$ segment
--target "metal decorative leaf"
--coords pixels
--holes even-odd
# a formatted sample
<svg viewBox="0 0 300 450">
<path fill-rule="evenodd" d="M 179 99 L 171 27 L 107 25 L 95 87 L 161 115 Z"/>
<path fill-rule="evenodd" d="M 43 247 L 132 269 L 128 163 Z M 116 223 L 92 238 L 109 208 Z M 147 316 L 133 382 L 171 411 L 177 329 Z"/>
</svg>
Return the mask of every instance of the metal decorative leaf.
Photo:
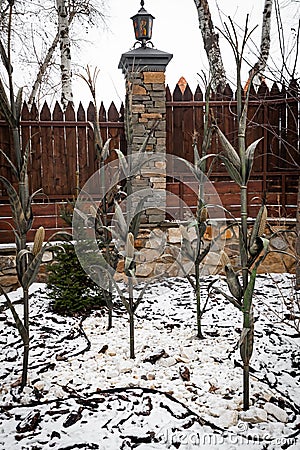
<svg viewBox="0 0 300 450">
<path fill-rule="evenodd" d="M 246 181 L 248 181 L 250 177 L 253 165 L 254 160 L 254 156 L 256 148 L 258 144 L 262 139 L 263 138 L 259 138 L 251 144 L 249 146 L 246 150 Z"/>
<path fill-rule="evenodd" d="M 104 162 L 107 158 L 108 158 L 110 150 L 109 149 L 110 143 L 112 139 L 113 138 L 109 138 L 105 143 L 103 147 L 102 153 L 101 156 Z"/>
<path fill-rule="evenodd" d="M 8 58 L 6 51 L 3 44 L 1 40 L 0 41 L 0 53 L 3 64 L 8 74 L 12 73 L 12 69 L 13 70 Z"/>
<path fill-rule="evenodd" d="M 223 149 L 226 155 L 226 157 L 234 166 L 239 172 L 241 168 L 241 163 L 240 158 L 238 154 L 232 145 L 220 129 L 217 126 L 217 132 Z"/>
<path fill-rule="evenodd" d="M 20 181 L 24 181 L 25 180 L 25 176 L 27 173 L 28 163 L 29 159 L 30 145 L 30 141 L 28 141 L 26 145 L 25 150 L 23 156 L 23 160 L 20 175 Z"/>
<path fill-rule="evenodd" d="M 24 212 L 21 204 L 20 199 L 15 189 L 12 185 L 5 177 L 1 176 L 0 175 L 0 180 L 4 184 L 7 191 L 9 197 L 12 214 L 16 227 L 20 234 L 24 234 L 28 231 L 27 226 L 27 221 L 26 221 Z"/>
<path fill-rule="evenodd" d="M 115 202 L 115 209 L 116 227 L 120 234 L 120 236 L 124 243 L 125 242 L 126 242 L 128 231 L 127 223 L 126 222 L 123 212 L 121 208 L 117 202 Z"/>
<path fill-rule="evenodd" d="M 227 283 L 229 289 L 232 295 L 239 301 L 241 300 L 243 295 L 243 291 L 239 280 L 237 275 L 234 271 L 231 265 L 227 264 L 226 266 L 225 264 L 225 271 Z"/>
<path fill-rule="evenodd" d="M 182 250 L 185 255 L 192 261 L 194 261 L 195 257 L 195 253 L 193 248 L 191 244 L 189 235 L 185 227 L 181 225 L 180 224 L 179 228 L 182 238 Z"/>
<path fill-rule="evenodd" d="M 37 275 L 42 261 L 43 255 L 47 248 L 45 246 L 34 258 L 30 264 L 22 278 L 21 284 L 24 289 L 28 289 L 33 282 L 34 282 Z"/>
<path fill-rule="evenodd" d="M 258 235 L 258 231 L 260 227 L 260 224 L 263 213 L 265 207 L 263 204 L 260 208 L 256 218 L 253 226 L 251 235 L 250 240 L 249 247 L 251 247 L 255 242 Z"/>
<path fill-rule="evenodd" d="M 136 240 L 140 227 L 141 217 L 144 210 L 144 206 L 146 202 L 149 198 L 151 196 L 147 195 L 146 196 L 141 198 L 141 199 L 138 203 L 135 210 L 134 216 L 131 221 L 129 226 L 129 230 L 133 235 Z"/>
<path fill-rule="evenodd" d="M 23 93 L 23 87 L 21 87 L 18 91 L 15 103 L 16 113 L 16 118 L 19 123 L 21 116 L 22 103 Z"/>
<path fill-rule="evenodd" d="M 114 149 L 114 150 L 117 154 L 119 161 L 121 167 L 124 175 L 126 177 L 128 176 L 129 172 L 128 164 L 124 155 L 119 149 Z"/>
<path fill-rule="evenodd" d="M 231 161 L 225 157 L 221 155 L 220 154 L 220 159 L 224 162 L 226 169 L 229 175 L 232 179 L 234 181 L 240 186 L 244 185 L 243 184 L 241 175 L 239 171 Z"/>
<path fill-rule="evenodd" d="M 1 148 L 0 151 L 0 152 L 6 160 L 10 166 L 13 172 L 17 179 L 19 178 L 19 175 L 16 167 L 11 160 Z"/>
</svg>

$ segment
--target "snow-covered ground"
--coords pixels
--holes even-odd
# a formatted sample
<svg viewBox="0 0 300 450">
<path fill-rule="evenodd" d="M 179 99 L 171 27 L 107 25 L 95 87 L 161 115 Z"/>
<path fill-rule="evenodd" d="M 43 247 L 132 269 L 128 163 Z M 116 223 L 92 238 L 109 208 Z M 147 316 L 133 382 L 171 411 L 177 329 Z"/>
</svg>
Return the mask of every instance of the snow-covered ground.
<svg viewBox="0 0 300 450">
<path fill-rule="evenodd" d="M 107 331 L 107 311 L 97 310 L 85 319 L 62 317 L 51 312 L 44 285 L 33 284 L 30 303 L 31 349 L 28 387 L 20 394 L 16 385 L 21 374 L 22 356 L 22 345 L 9 310 L 3 308 L 0 317 L 0 449 L 97 449 L 106 450 L 129 449 L 215 449 L 230 450 L 246 448 L 252 450 L 299 449 L 300 416 L 299 363 L 299 335 L 296 330 L 279 319 L 288 313 L 283 305 L 282 296 L 289 299 L 291 292 L 291 276 L 278 274 L 271 277 L 261 274 L 257 280 L 254 302 L 255 314 L 255 348 L 251 362 L 251 409 L 247 412 L 242 411 L 242 371 L 238 345 L 242 321 L 241 313 L 219 295 L 212 295 L 203 319 L 204 341 L 196 338 L 196 306 L 191 288 L 186 280 L 178 278 L 160 280 L 150 285 L 138 310 L 135 321 L 135 360 L 129 360 L 129 327 L 127 315 L 123 307 L 115 310 L 112 330 Z M 206 296 L 206 286 L 213 278 L 205 278 L 203 282 L 203 302 Z M 10 295 L 15 301 L 20 297 L 20 290 Z M 21 304 L 17 308 L 21 315 Z"/>
</svg>

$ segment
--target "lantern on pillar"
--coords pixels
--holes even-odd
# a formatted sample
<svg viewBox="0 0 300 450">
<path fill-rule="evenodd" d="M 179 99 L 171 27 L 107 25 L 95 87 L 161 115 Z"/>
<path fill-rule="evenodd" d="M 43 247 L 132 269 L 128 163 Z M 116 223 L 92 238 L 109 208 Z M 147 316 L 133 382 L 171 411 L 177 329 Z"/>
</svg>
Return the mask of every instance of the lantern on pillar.
<svg viewBox="0 0 300 450">
<path fill-rule="evenodd" d="M 152 36 L 153 19 L 155 19 L 155 17 L 148 13 L 144 8 L 144 0 L 141 0 L 141 7 L 137 14 L 132 17 L 135 35 L 136 40 L 141 43 L 142 47 L 146 47 L 146 44 L 151 40 Z"/>
</svg>

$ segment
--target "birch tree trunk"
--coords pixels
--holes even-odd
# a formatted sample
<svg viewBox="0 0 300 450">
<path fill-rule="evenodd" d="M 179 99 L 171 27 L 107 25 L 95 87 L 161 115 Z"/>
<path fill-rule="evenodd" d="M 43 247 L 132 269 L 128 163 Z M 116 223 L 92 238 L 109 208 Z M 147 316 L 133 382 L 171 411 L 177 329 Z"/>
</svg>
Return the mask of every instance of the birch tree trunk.
<svg viewBox="0 0 300 450">
<path fill-rule="evenodd" d="M 208 0 L 194 0 L 198 13 L 199 27 L 201 31 L 205 50 L 208 58 L 212 81 L 214 91 L 218 89 L 222 92 L 224 91 L 226 84 L 226 74 L 219 45 L 219 36 L 215 31 L 208 3 Z"/>
<path fill-rule="evenodd" d="M 66 2 L 66 0 L 56 0 L 58 13 L 58 30 L 60 47 L 61 59 L 61 102 L 65 110 L 69 102 L 73 103 L 72 81 L 71 62 L 71 47 L 69 33 L 69 29 L 68 12 Z"/>
<path fill-rule="evenodd" d="M 51 62 L 53 58 L 54 53 L 58 44 L 60 40 L 59 37 L 60 37 L 59 30 L 53 40 L 43 60 L 40 65 L 39 69 L 32 87 L 28 102 L 29 105 L 32 105 L 36 98 L 38 92 L 41 86 L 46 72 L 49 67 Z M 68 17 L 68 26 L 69 28 L 75 16 L 74 12 L 71 12 Z"/>
<path fill-rule="evenodd" d="M 253 75 L 259 75 L 266 69 L 267 61 L 269 56 L 271 39 L 270 35 L 271 29 L 271 18 L 272 12 L 273 0 L 265 0 L 264 11 L 263 10 L 262 32 L 261 37 L 260 52 L 259 57 L 257 61 L 250 72 L 250 76 Z M 259 83 L 260 86 L 260 80 Z"/>
</svg>

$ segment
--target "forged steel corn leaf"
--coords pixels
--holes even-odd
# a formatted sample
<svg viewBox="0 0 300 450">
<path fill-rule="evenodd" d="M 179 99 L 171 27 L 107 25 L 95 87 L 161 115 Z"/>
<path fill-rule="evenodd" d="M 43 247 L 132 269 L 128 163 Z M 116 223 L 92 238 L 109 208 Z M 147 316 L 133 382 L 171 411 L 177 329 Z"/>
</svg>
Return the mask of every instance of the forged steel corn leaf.
<svg viewBox="0 0 300 450">
<path fill-rule="evenodd" d="M 22 105 L 23 89 L 23 87 L 21 87 L 18 91 L 15 103 L 16 105 L 16 118 L 18 122 L 20 121 Z"/>
<path fill-rule="evenodd" d="M 249 244 L 250 248 L 255 242 L 257 237 L 258 237 L 258 233 L 260 226 L 260 224 L 265 206 L 266 205 L 262 205 L 260 208 L 254 223 L 251 234 Z"/>
<path fill-rule="evenodd" d="M 133 234 L 133 235 L 136 240 L 139 231 L 141 219 L 142 214 L 144 210 L 144 206 L 146 202 L 149 198 L 151 196 L 147 195 L 146 196 L 141 198 L 137 205 L 135 209 L 134 215 L 130 223 L 129 228 L 129 232 Z"/>
<path fill-rule="evenodd" d="M 22 165 L 20 175 L 20 180 L 24 182 L 25 181 L 25 177 L 27 173 L 28 163 L 29 158 L 30 146 L 29 142 L 27 142 L 24 152 L 23 157 Z"/>
<path fill-rule="evenodd" d="M 201 162 L 200 167 L 194 165 L 188 161 L 181 158 L 180 159 L 190 170 L 192 172 L 199 183 L 199 184 L 203 183 L 204 177 L 204 172 L 201 168 L 204 164 L 207 159 L 212 158 L 210 157 L 216 158 L 216 155 L 214 154 L 208 154 L 201 158 Z"/>
<path fill-rule="evenodd" d="M 219 157 L 224 164 L 225 164 L 227 172 L 232 179 L 234 181 L 240 186 L 244 185 L 243 184 L 242 179 L 240 172 L 236 167 L 228 158 L 223 156 L 224 155 L 219 155 Z"/>
<path fill-rule="evenodd" d="M 194 154 L 194 163 L 195 167 L 200 168 L 198 169 L 202 170 L 201 163 L 201 159 L 199 154 L 198 147 L 195 143 L 193 146 Z"/>
<path fill-rule="evenodd" d="M 122 170 L 125 177 L 128 177 L 129 173 L 129 171 L 128 164 L 124 155 L 119 149 L 114 149 L 114 150 L 117 154 L 120 165 Z"/>
<path fill-rule="evenodd" d="M 31 263 L 34 257 L 32 253 L 28 250 L 26 249 L 22 249 L 17 253 L 16 260 L 16 269 L 19 282 L 22 284 L 22 278 L 24 274 L 24 269 L 29 262 Z M 24 262 L 23 260 L 26 256 L 26 260 Z"/>
<path fill-rule="evenodd" d="M 73 237 L 72 234 L 68 233 L 69 232 L 59 231 L 61 232 L 57 232 L 53 233 L 49 238 L 48 237 L 47 244 L 56 239 L 56 240 L 60 240 L 69 242 L 72 241 Z"/>
<path fill-rule="evenodd" d="M 1 79 L 0 80 L 0 109 L 8 123 L 9 123 L 10 127 L 14 128 L 16 126 L 16 122 L 11 110 L 10 104 L 7 97 L 6 92 Z"/>
<path fill-rule="evenodd" d="M 241 167 L 241 163 L 240 158 L 238 154 L 232 145 L 220 129 L 217 126 L 217 131 L 221 144 L 226 156 L 227 160 L 231 162 L 236 170 L 240 173 Z"/>
<path fill-rule="evenodd" d="M 27 222 L 25 218 L 24 212 L 21 204 L 20 199 L 15 189 L 12 185 L 5 177 L 1 176 L 0 175 L 0 180 L 4 184 L 8 194 L 13 218 L 17 229 L 22 236 L 24 234 L 28 231 L 27 226 Z"/>
<path fill-rule="evenodd" d="M 73 213 L 75 218 L 76 215 L 80 217 L 83 221 L 85 226 L 89 225 L 88 224 L 88 216 L 79 209 L 78 208 L 74 208 L 74 212 Z"/>
<path fill-rule="evenodd" d="M 242 311 L 243 308 L 241 304 L 233 297 L 229 295 L 224 291 L 221 289 L 217 287 L 215 287 L 214 290 L 220 294 L 241 311 Z"/>
<path fill-rule="evenodd" d="M 185 227 L 181 225 L 180 224 L 179 228 L 182 238 L 182 245 L 183 253 L 192 261 L 194 261 L 195 255 L 194 250 L 192 247 L 190 240 L 189 235 Z"/>
<path fill-rule="evenodd" d="M 209 252 L 211 247 L 211 243 L 207 245 L 202 251 L 197 258 L 197 262 L 200 264 L 202 262 Z"/>
<path fill-rule="evenodd" d="M 123 242 L 126 242 L 128 230 L 125 218 L 121 208 L 117 202 L 115 202 L 115 211 L 116 223 L 116 227 L 120 234 L 121 238 Z"/>
<path fill-rule="evenodd" d="M 253 165 L 254 159 L 255 150 L 256 150 L 258 144 L 262 139 L 263 138 L 259 138 L 259 139 L 255 141 L 251 144 L 249 146 L 246 150 L 246 181 L 248 181 L 250 177 Z"/>
<path fill-rule="evenodd" d="M 3 289 L 1 285 L 0 286 L 0 292 L 4 295 L 8 305 L 10 309 L 14 319 L 17 327 L 19 331 L 23 341 L 24 342 L 28 340 L 28 335 L 26 330 L 14 306 L 6 292 Z"/>
<path fill-rule="evenodd" d="M 33 219 L 32 206 L 32 202 L 36 195 L 40 194 L 42 192 L 42 188 L 34 192 L 28 199 L 28 200 L 25 213 L 25 217 L 28 222 L 28 226 L 30 230 L 32 223 Z"/>
<path fill-rule="evenodd" d="M 129 232 L 126 240 L 125 251 L 126 258 L 133 260 L 134 256 L 134 235 L 130 232 Z"/>
<path fill-rule="evenodd" d="M 135 312 L 142 301 L 146 290 L 148 287 L 148 283 L 146 283 L 143 288 L 139 294 L 139 295 L 135 303 L 134 304 L 133 309 L 133 313 L 135 313 Z"/>
<path fill-rule="evenodd" d="M 138 156 L 138 154 L 134 156 L 133 160 L 132 161 L 132 166 L 130 170 L 129 177 L 133 177 L 139 174 L 144 166 L 144 165 L 149 163 L 151 161 L 161 161 L 162 159 L 162 155 L 157 153 L 158 154 L 151 154 L 151 156 L 146 157 L 142 155 Z"/>
<path fill-rule="evenodd" d="M 37 254 L 29 265 L 25 273 L 22 277 L 22 283 L 21 281 L 22 286 L 24 289 L 28 289 L 33 282 L 34 282 L 39 270 L 42 261 L 43 255 L 46 249 L 46 247 L 45 247 Z"/>
<path fill-rule="evenodd" d="M 7 72 L 8 73 L 12 73 L 13 69 L 11 65 L 4 46 L 2 42 L 2 40 L 0 40 L 0 53 L 2 61 L 3 64 Z"/>
<path fill-rule="evenodd" d="M 224 266 L 226 277 L 228 287 L 232 295 L 239 301 L 241 300 L 243 295 L 243 291 L 239 280 L 237 275 L 234 271 L 231 264 L 228 264 Z"/>
<path fill-rule="evenodd" d="M 112 139 L 113 138 L 109 138 L 105 143 L 103 147 L 102 154 L 101 156 L 104 162 L 108 157 L 109 155 L 109 151 L 110 143 Z"/>
<path fill-rule="evenodd" d="M 0 151 L 0 155 L 1 153 L 6 160 L 10 166 L 14 174 L 17 179 L 19 178 L 19 175 L 17 170 L 16 167 L 11 160 L 1 148 Z"/>
</svg>

